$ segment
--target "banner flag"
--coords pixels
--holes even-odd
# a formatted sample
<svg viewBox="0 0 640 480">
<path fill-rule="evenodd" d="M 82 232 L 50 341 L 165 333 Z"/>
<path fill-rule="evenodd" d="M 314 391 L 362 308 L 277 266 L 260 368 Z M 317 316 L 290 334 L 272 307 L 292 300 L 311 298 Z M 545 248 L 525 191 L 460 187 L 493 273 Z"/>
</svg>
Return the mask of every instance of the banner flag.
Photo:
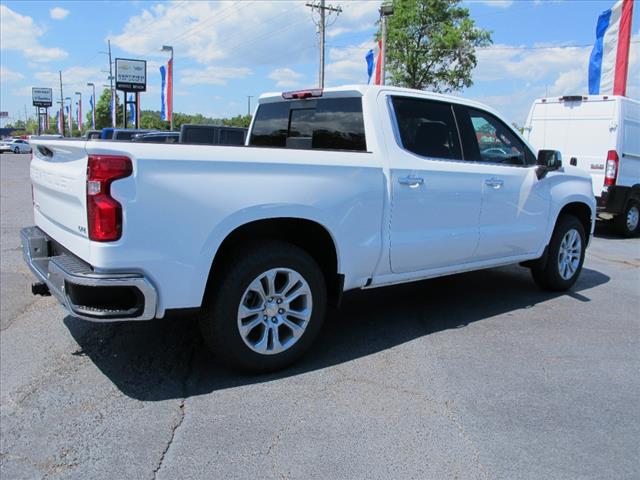
<svg viewBox="0 0 640 480">
<path fill-rule="evenodd" d="M 596 27 L 596 40 L 590 56 L 588 71 L 588 77 L 589 95 L 625 95 L 628 70 L 633 0 L 618 0 L 611 8 L 605 11 L 599 16 Z"/>
<path fill-rule="evenodd" d="M 82 131 L 83 126 L 82 111 L 82 103 L 81 99 L 79 99 L 78 104 L 78 122 L 77 120 L 79 130 Z"/>
<path fill-rule="evenodd" d="M 379 50 L 375 68 L 375 85 L 380 85 L 382 84 L 381 79 L 381 61 L 383 53 L 382 42 L 380 39 L 378 42 L 378 48 Z"/>
<path fill-rule="evenodd" d="M 171 58 L 168 62 L 166 68 L 163 64 L 160 68 L 161 82 L 161 119 L 165 121 L 171 121 L 172 115 L 172 61 Z"/>
<path fill-rule="evenodd" d="M 367 53 L 365 57 L 367 64 L 367 69 L 368 79 L 367 83 L 370 84 L 371 78 L 373 74 L 374 68 L 374 54 L 373 49 L 370 49 Z"/>
<path fill-rule="evenodd" d="M 129 114 L 130 122 L 133 124 L 135 124 L 135 111 L 133 105 L 134 100 L 133 99 L 133 95 L 130 94 L 129 97 L 129 102 L 128 100 L 129 105 L 130 115 Z"/>
<path fill-rule="evenodd" d="M 91 96 L 89 101 L 90 103 L 92 114 L 92 129 L 95 129 L 95 109 L 93 101 L 93 96 Z"/>
</svg>

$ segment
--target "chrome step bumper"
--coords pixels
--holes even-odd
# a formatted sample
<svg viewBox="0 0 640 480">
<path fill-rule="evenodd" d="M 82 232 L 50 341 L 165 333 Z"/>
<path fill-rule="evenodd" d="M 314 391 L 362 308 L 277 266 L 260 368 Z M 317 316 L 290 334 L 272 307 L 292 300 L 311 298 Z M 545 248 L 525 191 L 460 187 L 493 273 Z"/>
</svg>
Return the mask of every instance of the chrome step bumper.
<svg viewBox="0 0 640 480">
<path fill-rule="evenodd" d="M 157 292 L 148 279 L 141 275 L 129 273 L 98 273 L 88 264 L 61 247 L 36 226 L 22 229 L 20 233 L 24 259 L 39 281 L 45 283 L 50 291 L 73 316 L 90 321 L 101 322 L 148 320 L 156 318 Z"/>
</svg>

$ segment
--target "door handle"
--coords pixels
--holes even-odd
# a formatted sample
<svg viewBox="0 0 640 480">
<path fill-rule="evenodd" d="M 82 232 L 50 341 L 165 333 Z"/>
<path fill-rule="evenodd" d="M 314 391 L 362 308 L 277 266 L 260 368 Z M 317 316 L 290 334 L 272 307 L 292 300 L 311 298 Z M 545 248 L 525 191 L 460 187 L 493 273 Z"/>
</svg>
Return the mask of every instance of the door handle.
<svg viewBox="0 0 640 480">
<path fill-rule="evenodd" d="M 490 179 L 486 179 L 484 184 L 494 189 L 500 189 L 503 185 L 504 184 L 503 180 L 496 178 L 492 178 Z"/>
<path fill-rule="evenodd" d="M 424 179 L 420 177 L 417 177 L 410 176 L 406 177 L 402 177 L 398 180 L 401 185 L 409 186 L 411 188 L 416 188 L 421 185 L 424 184 Z"/>
</svg>

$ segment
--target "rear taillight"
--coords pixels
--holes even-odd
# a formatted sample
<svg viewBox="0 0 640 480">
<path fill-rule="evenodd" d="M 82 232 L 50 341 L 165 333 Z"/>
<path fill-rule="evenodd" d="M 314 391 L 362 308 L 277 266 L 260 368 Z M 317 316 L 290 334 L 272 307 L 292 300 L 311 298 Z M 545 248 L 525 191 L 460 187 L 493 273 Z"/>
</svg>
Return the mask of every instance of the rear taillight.
<svg viewBox="0 0 640 480">
<path fill-rule="evenodd" d="M 610 150 L 607 154 L 607 158 L 605 170 L 605 177 L 604 184 L 606 187 L 615 185 L 617 176 L 619 160 L 618 153 L 614 150 Z"/>
<path fill-rule="evenodd" d="M 132 174 L 132 163 L 129 157 L 108 155 L 90 155 L 88 159 L 87 176 L 87 198 L 88 232 L 90 240 L 103 242 L 116 240 L 120 238 L 122 233 L 122 207 L 120 203 L 111 197 L 111 183 L 115 180 L 127 177 Z"/>
</svg>

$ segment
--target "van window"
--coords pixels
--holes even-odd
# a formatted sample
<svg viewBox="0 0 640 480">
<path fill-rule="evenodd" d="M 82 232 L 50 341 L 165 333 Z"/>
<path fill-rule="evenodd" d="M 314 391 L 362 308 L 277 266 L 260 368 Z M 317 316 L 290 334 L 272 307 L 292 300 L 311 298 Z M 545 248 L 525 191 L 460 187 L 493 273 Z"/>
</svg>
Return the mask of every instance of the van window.
<svg viewBox="0 0 640 480">
<path fill-rule="evenodd" d="M 259 106 L 254 123 L 249 144 L 253 146 L 312 149 L 366 151 L 366 146 L 361 98 L 355 97 L 275 102 L 263 104 Z"/>
<path fill-rule="evenodd" d="M 392 97 L 393 106 L 403 147 L 408 150 L 418 155 L 426 157 L 458 160 L 462 159 L 460 143 L 451 105 L 443 102 L 404 97 Z"/>
</svg>

